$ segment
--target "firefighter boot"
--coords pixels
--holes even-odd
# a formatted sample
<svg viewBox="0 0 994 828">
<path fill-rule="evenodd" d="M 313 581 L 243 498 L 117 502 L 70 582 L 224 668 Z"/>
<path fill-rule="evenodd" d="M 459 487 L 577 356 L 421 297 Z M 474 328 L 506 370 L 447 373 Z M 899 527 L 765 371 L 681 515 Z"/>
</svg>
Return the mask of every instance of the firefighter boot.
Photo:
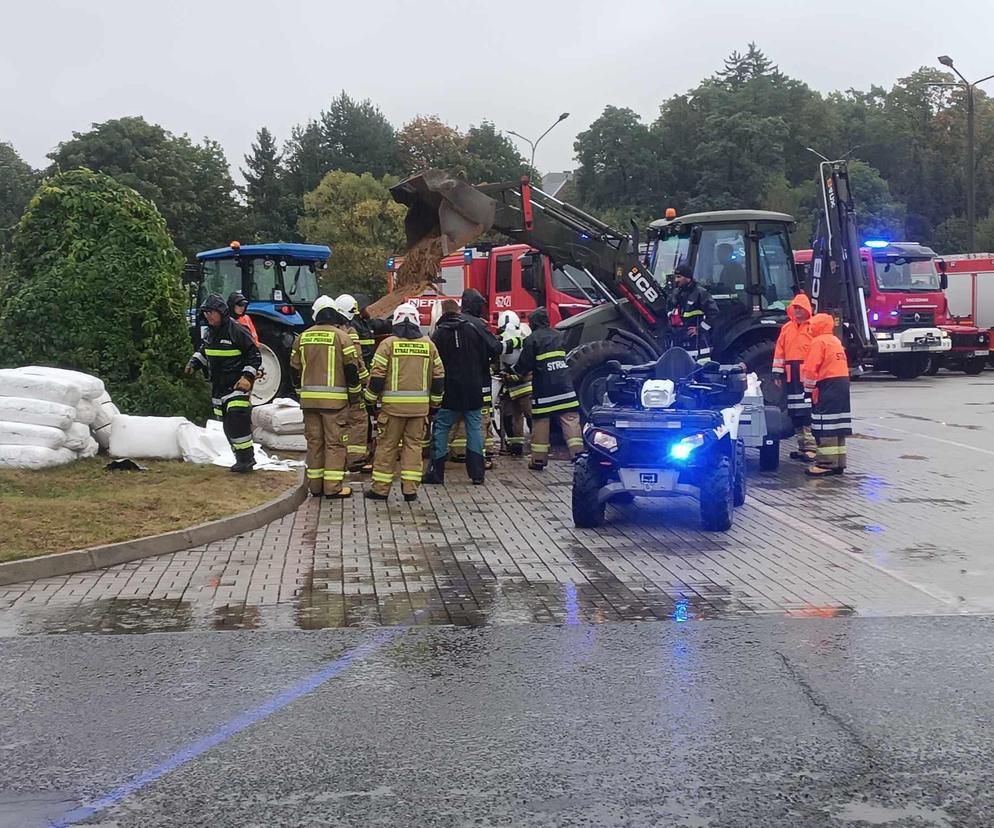
<svg viewBox="0 0 994 828">
<path fill-rule="evenodd" d="M 484 483 L 486 464 L 485 456 L 472 451 L 467 451 L 466 462 L 467 472 L 473 484 L 480 485 Z"/>
<path fill-rule="evenodd" d="M 236 473 L 247 473 L 253 471 L 255 463 L 254 448 L 246 448 L 244 449 L 238 449 L 234 451 L 236 463 L 230 467 L 230 471 Z"/>
<path fill-rule="evenodd" d="M 444 478 L 445 466 L 447 455 L 443 455 L 440 457 L 431 459 L 423 479 L 424 484 L 444 484 Z"/>
</svg>

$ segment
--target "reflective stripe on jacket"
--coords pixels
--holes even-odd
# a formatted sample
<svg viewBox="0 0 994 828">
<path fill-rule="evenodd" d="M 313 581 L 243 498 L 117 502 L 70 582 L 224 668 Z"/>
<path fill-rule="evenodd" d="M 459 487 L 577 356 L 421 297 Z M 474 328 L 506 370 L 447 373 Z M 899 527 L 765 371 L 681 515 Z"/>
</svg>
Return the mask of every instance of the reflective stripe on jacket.
<svg viewBox="0 0 994 828">
<path fill-rule="evenodd" d="M 809 352 L 801 367 L 801 371 L 805 389 L 810 392 L 815 392 L 819 383 L 824 380 L 843 377 L 848 380 L 849 374 L 848 362 L 842 342 L 833 333 L 834 319 L 827 314 L 817 314 L 812 319 L 810 324 L 813 337 Z M 817 396 L 813 393 L 813 401 L 817 404 Z"/>
<path fill-rule="evenodd" d="M 208 327 L 206 335 L 191 359 L 191 364 L 201 366 L 206 370 L 212 386 L 212 398 L 220 398 L 230 392 L 237 381 L 243 376 L 254 382 L 261 364 L 261 356 L 258 347 L 246 328 L 227 316 L 218 328 Z"/>
<path fill-rule="evenodd" d="M 561 334 L 551 328 L 543 327 L 535 330 L 524 340 L 521 355 L 515 367 L 518 378 L 532 374 L 532 415 L 539 416 L 576 409 L 579 405 L 571 380 Z"/>
<path fill-rule="evenodd" d="M 343 328 L 328 324 L 319 324 L 311 327 L 298 336 L 291 353 L 291 368 L 299 371 L 301 380 L 299 390 L 301 407 L 336 410 L 347 406 L 350 396 L 357 398 L 361 393 L 360 370 L 362 363 L 357 347 Z"/>
<path fill-rule="evenodd" d="M 430 407 L 437 407 L 441 404 L 444 387 L 444 369 L 435 344 L 425 337 L 412 339 L 390 336 L 379 345 L 372 361 L 369 383 L 364 397 L 369 404 L 381 403 L 383 412 L 389 415 L 406 417 L 427 416 Z"/>
</svg>

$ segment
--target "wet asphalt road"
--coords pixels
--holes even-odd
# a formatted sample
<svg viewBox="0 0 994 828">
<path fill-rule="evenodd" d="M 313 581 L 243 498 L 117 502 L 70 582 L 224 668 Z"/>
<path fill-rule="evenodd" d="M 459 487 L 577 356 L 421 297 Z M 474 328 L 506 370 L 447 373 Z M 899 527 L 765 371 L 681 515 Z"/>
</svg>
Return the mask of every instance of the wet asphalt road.
<svg viewBox="0 0 994 828">
<path fill-rule="evenodd" d="M 127 780 L 180 754 L 176 767 L 83 823 L 103 826 L 500 825 L 835 826 L 988 826 L 994 813 L 994 775 L 988 759 L 994 749 L 994 631 L 990 619 L 976 618 L 757 620 L 478 628 L 419 627 L 385 637 L 383 631 L 251 632 L 17 638 L 2 641 L 5 670 L 0 685 L 0 778 L 24 791 L 66 791 L 63 803 L 5 799 L 2 826 L 68 824 L 58 818 L 81 798 L 97 799 Z M 365 644 L 370 647 L 328 681 L 185 763 L 189 745 Z"/>
</svg>

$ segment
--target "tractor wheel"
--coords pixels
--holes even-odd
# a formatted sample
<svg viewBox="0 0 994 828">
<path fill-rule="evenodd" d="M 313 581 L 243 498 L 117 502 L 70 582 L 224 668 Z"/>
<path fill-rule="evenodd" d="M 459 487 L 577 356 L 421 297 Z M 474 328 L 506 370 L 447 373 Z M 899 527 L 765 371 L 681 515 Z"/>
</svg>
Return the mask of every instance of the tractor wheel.
<svg viewBox="0 0 994 828">
<path fill-rule="evenodd" d="M 731 528 L 733 509 L 733 481 L 728 457 L 722 457 L 701 481 L 700 494 L 700 512 L 702 528 L 707 531 L 726 531 Z"/>
<path fill-rule="evenodd" d="M 599 501 L 598 496 L 602 483 L 602 476 L 588 456 L 580 456 L 574 464 L 572 491 L 572 514 L 575 526 L 581 528 L 595 528 L 603 525 L 605 514 L 605 505 Z"/>
<path fill-rule="evenodd" d="M 983 357 L 976 357 L 965 360 L 962 369 L 967 375 L 975 376 L 981 374 L 986 368 L 987 362 L 987 358 Z"/>
<path fill-rule="evenodd" d="M 631 364 L 639 361 L 639 357 L 631 348 L 617 341 L 601 340 L 583 345 L 570 352 L 568 359 L 571 379 L 580 404 L 581 415 L 584 420 L 588 419 L 593 408 L 602 404 L 607 388 L 608 371 L 606 365 L 609 360 L 617 360 L 623 364 Z"/>
<path fill-rule="evenodd" d="M 253 387 L 252 394 L 252 405 L 263 405 L 280 396 L 289 396 L 293 394 L 289 363 L 289 352 L 284 342 L 284 337 L 277 331 L 267 327 L 260 330 L 260 352 L 262 359 L 262 370 Z"/>
</svg>

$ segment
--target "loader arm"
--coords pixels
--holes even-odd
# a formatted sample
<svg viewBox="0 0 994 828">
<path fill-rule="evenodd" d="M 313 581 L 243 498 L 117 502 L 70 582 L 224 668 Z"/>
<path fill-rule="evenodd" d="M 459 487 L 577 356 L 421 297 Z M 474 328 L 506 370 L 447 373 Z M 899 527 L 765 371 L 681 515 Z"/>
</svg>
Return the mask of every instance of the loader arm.
<svg viewBox="0 0 994 828">
<path fill-rule="evenodd" d="M 447 255 L 491 229 L 533 247 L 549 257 L 557 264 L 567 264 L 589 271 L 607 294 L 606 298 L 618 305 L 627 322 L 642 336 L 660 343 L 665 337 L 667 329 L 665 290 L 639 260 L 637 240 L 608 226 L 594 217 L 541 191 L 524 177 L 519 181 L 474 186 L 442 171 L 430 170 L 391 187 L 391 194 L 396 201 L 408 207 L 405 227 L 409 252 L 441 241 L 440 252 Z"/>
</svg>

